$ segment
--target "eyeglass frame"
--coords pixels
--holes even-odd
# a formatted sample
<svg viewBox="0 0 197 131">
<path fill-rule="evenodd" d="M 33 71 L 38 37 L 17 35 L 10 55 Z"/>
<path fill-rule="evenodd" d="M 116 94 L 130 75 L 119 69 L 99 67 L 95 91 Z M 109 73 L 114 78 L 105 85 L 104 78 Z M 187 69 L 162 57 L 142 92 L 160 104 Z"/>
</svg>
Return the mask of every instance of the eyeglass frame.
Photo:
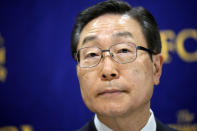
<svg viewBox="0 0 197 131">
<path fill-rule="evenodd" d="M 80 50 L 86 48 L 91 48 L 89 47 L 83 47 L 77 50 L 75 54 L 75 58 L 77 62 L 77 64 L 79 64 L 79 67 L 82 68 L 91 68 L 96 66 L 100 63 L 101 59 L 105 56 L 103 56 L 103 52 L 109 52 L 109 53 L 113 60 L 119 64 L 127 64 L 132 62 L 136 60 L 137 56 L 137 52 L 138 50 L 142 50 L 148 52 L 149 56 L 150 54 L 151 61 L 152 59 L 152 55 L 154 55 L 159 54 L 150 49 L 146 48 L 142 46 L 138 46 L 135 44 L 130 42 L 126 42 L 126 43 L 134 45 L 136 48 L 136 55 L 135 55 L 136 57 L 131 61 L 125 63 L 121 63 L 117 61 L 113 58 L 113 53 L 110 52 L 110 50 L 113 46 L 120 44 L 124 44 L 123 43 L 119 43 L 111 45 L 109 48 L 109 49 L 105 50 L 101 49 L 102 48 L 96 46 L 92 46 L 92 47 L 96 47 L 101 51 L 101 55 L 100 59 L 97 64 L 96 64 L 92 66 L 85 67 L 81 67 L 80 65 L 79 62 L 80 64 L 79 54 Z"/>
</svg>

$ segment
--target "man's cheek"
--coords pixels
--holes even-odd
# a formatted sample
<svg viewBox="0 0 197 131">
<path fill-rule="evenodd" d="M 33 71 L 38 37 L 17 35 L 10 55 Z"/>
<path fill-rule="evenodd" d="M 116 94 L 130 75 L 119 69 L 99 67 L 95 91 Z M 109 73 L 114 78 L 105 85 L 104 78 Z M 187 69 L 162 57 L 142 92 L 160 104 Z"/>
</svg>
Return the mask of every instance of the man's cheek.
<svg viewBox="0 0 197 131">
<path fill-rule="evenodd" d="M 85 75 L 79 79 L 80 83 L 81 93 L 83 93 L 83 95 L 87 96 L 91 93 L 89 92 L 93 92 L 94 88 L 93 85 L 94 87 L 93 81 L 94 83 L 93 79 L 87 78 Z"/>
<path fill-rule="evenodd" d="M 145 76 L 144 72 L 140 69 L 139 68 L 135 68 L 131 70 L 128 70 L 127 72 L 127 76 L 128 74 L 127 79 L 128 81 L 132 81 L 137 82 L 144 79 L 145 77 L 143 76 Z"/>
<path fill-rule="evenodd" d="M 84 100 L 88 100 L 87 99 L 89 96 L 91 91 L 88 89 L 87 85 L 80 85 L 81 93 Z"/>
<path fill-rule="evenodd" d="M 78 76 L 80 76 L 81 80 L 88 82 L 96 77 L 97 77 L 96 72 L 92 70 L 86 69 L 80 69 L 78 72 Z"/>
</svg>

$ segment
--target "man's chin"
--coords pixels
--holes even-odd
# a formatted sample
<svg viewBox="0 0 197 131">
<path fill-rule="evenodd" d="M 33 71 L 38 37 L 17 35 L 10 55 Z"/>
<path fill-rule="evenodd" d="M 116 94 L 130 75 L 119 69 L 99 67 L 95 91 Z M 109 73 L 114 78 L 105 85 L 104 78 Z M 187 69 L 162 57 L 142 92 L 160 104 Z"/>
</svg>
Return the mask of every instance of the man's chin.
<svg viewBox="0 0 197 131">
<path fill-rule="evenodd" d="M 121 117 L 125 115 L 126 113 L 127 115 L 127 111 L 123 109 L 107 109 L 103 110 L 99 110 L 98 112 L 98 110 L 95 112 L 96 114 L 101 116 L 104 117 Z"/>
</svg>

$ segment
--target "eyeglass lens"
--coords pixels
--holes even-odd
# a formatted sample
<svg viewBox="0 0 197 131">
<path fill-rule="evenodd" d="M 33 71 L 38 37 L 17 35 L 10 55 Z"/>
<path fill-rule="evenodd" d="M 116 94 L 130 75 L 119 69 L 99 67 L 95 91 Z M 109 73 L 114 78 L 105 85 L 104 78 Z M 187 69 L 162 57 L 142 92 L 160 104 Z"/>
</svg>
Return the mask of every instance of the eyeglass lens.
<svg viewBox="0 0 197 131">
<path fill-rule="evenodd" d="M 122 64 L 131 62 L 132 61 L 136 58 L 136 45 L 129 43 L 119 43 L 121 44 L 117 44 L 113 45 L 109 48 L 110 54 L 114 60 L 118 63 Z M 103 54 L 102 55 L 103 50 L 98 47 L 84 47 L 86 48 L 82 48 L 78 51 L 79 55 L 79 59 L 78 61 L 80 65 L 80 67 L 91 67 L 95 66 L 99 63 L 101 59 Z"/>
</svg>

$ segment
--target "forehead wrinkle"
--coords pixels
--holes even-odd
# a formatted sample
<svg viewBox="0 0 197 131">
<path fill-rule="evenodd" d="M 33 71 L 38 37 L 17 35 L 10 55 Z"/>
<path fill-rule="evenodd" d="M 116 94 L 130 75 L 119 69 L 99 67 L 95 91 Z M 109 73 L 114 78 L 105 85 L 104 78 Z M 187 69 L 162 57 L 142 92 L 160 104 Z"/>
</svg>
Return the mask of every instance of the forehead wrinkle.
<svg viewBox="0 0 197 131">
<path fill-rule="evenodd" d="M 117 33 L 113 34 L 113 37 L 129 37 L 133 38 L 133 36 L 130 32 L 126 31 L 124 32 L 115 32 Z"/>
</svg>

